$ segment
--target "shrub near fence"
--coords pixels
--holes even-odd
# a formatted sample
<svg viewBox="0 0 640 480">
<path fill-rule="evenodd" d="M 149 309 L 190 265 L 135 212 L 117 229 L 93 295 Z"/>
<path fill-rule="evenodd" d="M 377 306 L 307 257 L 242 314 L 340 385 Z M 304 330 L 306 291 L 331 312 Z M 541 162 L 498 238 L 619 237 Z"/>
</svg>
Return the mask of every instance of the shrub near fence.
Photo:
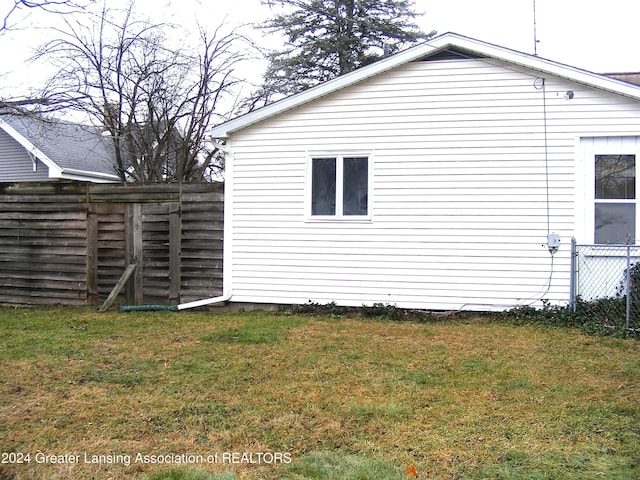
<svg viewBox="0 0 640 480">
<path fill-rule="evenodd" d="M 171 304 L 219 295 L 222 286 L 223 185 L 210 183 L 137 185 L 91 184 L 71 182 L 44 182 L 38 183 L 0 184 L 0 302 L 14 304 L 56 304 L 73 305 L 99 302 L 106 297 L 128 265 L 135 264 L 136 268 L 125 293 L 127 303 L 135 304 L 148 303 Z"/>
</svg>

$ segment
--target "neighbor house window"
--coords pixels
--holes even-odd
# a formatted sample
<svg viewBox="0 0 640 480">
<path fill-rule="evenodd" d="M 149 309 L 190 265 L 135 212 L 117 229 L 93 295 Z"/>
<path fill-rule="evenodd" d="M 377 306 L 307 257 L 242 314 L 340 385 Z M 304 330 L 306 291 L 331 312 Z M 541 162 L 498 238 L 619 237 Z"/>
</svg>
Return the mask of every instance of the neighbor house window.
<svg viewBox="0 0 640 480">
<path fill-rule="evenodd" d="M 312 157 L 310 161 L 311 173 L 311 216 L 318 217 L 351 218 L 368 216 L 370 211 L 369 189 L 370 183 L 370 161 L 368 156 L 348 156 L 324 156 Z"/>
<path fill-rule="evenodd" d="M 634 244 L 636 227 L 636 156 L 632 154 L 624 154 L 620 155 L 595 155 L 595 244 Z"/>
</svg>

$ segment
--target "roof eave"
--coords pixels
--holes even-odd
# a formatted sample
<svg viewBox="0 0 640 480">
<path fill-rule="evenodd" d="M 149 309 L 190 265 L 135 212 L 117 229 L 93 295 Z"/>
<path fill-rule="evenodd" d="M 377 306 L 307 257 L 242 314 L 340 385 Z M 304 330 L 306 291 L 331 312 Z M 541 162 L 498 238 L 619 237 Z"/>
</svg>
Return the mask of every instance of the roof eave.
<svg viewBox="0 0 640 480">
<path fill-rule="evenodd" d="M 114 182 L 120 182 L 120 177 L 116 176 L 118 175 L 99 172 L 87 171 L 76 169 L 63 168 L 49 157 L 25 137 L 5 121 L 0 118 L 0 127 L 28 152 L 28 153 L 42 162 L 49 169 L 48 177 L 54 179 L 62 179 L 86 181 L 105 183 Z"/>
<path fill-rule="evenodd" d="M 635 99 L 640 101 L 640 87 L 613 78 L 546 59 L 521 52 L 490 44 L 466 37 L 453 34 L 458 41 L 449 46 L 463 49 L 470 52 L 492 57 L 498 60 L 518 66 L 536 70 L 542 74 L 546 73 L 588 86 L 597 88 Z"/>
<path fill-rule="evenodd" d="M 380 60 L 372 64 L 323 83 L 303 92 L 285 98 L 254 111 L 221 124 L 212 129 L 212 137 L 220 139 L 228 138 L 232 133 L 255 124 L 277 115 L 330 94 L 334 92 L 395 68 L 400 65 L 416 60 L 442 49 L 442 47 L 429 43 L 425 43 L 420 45 L 400 52 L 396 54 Z"/>
<path fill-rule="evenodd" d="M 96 183 L 112 183 L 120 181 L 120 177 L 114 174 L 86 171 L 74 169 L 64 169 L 59 172 L 61 173 L 52 178 L 57 178 L 71 180 L 88 181 Z"/>
<path fill-rule="evenodd" d="M 222 139 L 229 138 L 233 133 L 320 98 L 336 91 L 397 67 L 428 56 L 447 48 L 454 48 L 506 62 L 514 65 L 539 71 L 541 75 L 548 74 L 564 78 L 582 84 L 632 98 L 640 101 L 640 87 L 615 79 L 514 50 L 480 41 L 453 33 L 447 33 L 383 59 L 373 64 L 319 85 L 301 93 L 289 97 L 214 127 L 211 132 L 213 138 Z"/>
<path fill-rule="evenodd" d="M 27 151 L 31 155 L 39 160 L 49 168 L 49 176 L 58 175 L 62 172 L 62 168 L 37 147 L 29 140 L 20 133 L 9 124 L 0 118 L 0 127 Z"/>
</svg>

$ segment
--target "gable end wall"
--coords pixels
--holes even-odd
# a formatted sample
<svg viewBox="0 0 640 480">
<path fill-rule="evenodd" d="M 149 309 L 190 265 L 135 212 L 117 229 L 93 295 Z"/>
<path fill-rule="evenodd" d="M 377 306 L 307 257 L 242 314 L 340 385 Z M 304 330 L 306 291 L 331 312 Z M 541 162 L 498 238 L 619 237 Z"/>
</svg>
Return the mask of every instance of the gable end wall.
<svg viewBox="0 0 640 480">
<path fill-rule="evenodd" d="M 540 304 L 541 299 L 565 305 L 569 298 L 569 245 L 575 230 L 577 146 L 583 136 L 634 135 L 640 132 L 640 109 L 634 101 L 556 78 L 546 78 L 545 86 L 535 74 L 491 60 L 471 59 L 412 63 L 237 133 L 232 137 L 233 165 L 231 226 L 232 252 L 226 265 L 235 301 L 265 303 L 335 302 L 342 305 L 388 303 L 407 308 L 497 310 L 519 305 Z M 372 222 L 310 222 L 305 204 L 308 152 L 350 152 L 369 152 L 373 160 Z M 548 230 L 561 234 L 561 250 L 552 258 L 545 245 Z M 573 101 L 564 100 L 566 90 L 574 91 Z"/>
</svg>

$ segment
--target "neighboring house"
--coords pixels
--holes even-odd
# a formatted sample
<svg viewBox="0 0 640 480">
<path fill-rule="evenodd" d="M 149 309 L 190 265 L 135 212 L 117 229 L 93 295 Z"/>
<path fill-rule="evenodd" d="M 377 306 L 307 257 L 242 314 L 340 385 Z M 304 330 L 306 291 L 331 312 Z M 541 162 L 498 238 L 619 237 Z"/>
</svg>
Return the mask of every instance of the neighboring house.
<svg viewBox="0 0 640 480">
<path fill-rule="evenodd" d="M 37 116 L 27 115 L 22 116 L 8 114 L 0 116 L 0 182 L 42 181 L 55 180 L 77 180 L 100 183 L 116 182 L 120 180 L 116 173 L 114 151 L 109 138 L 102 135 L 101 129 L 57 120 L 45 120 Z"/>
<path fill-rule="evenodd" d="M 519 305 L 567 304 L 570 297 L 571 239 L 584 243 L 635 243 L 639 237 L 636 164 L 640 157 L 640 87 L 614 79 L 455 34 L 448 33 L 326 83 L 215 127 L 212 134 L 227 148 L 225 187 L 225 297 L 234 302 L 285 304 L 313 302 L 355 306 L 380 303 L 406 308 L 445 310 L 500 310 Z"/>
<path fill-rule="evenodd" d="M 613 78 L 638 85 L 640 85 L 640 73 L 634 72 L 629 72 L 627 73 L 611 73 L 605 74 L 609 77 Z"/>
</svg>

